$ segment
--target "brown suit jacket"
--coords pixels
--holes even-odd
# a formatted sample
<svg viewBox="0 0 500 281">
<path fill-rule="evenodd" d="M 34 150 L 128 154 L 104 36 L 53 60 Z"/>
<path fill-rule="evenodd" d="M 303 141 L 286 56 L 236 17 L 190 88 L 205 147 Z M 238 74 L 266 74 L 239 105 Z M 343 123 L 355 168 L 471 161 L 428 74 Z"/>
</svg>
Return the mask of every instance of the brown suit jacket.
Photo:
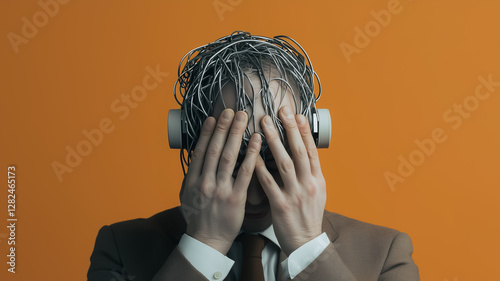
<svg viewBox="0 0 500 281">
<path fill-rule="evenodd" d="M 123 281 L 127 280 L 140 281 L 168 281 L 173 280 L 206 281 L 205 277 L 199 273 L 179 251 L 177 245 L 186 228 L 179 206 L 159 213 L 147 219 L 138 219 L 121 222 L 102 227 L 97 236 L 94 249 L 90 259 L 91 263 L 87 275 L 89 281 Z M 418 269 L 412 259 L 412 244 L 408 235 L 395 230 L 362 222 L 325 211 L 323 222 L 323 230 L 330 238 L 331 242 L 318 258 L 292 280 L 351 281 L 419 281 Z M 277 280 L 284 280 L 281 265 L 279 266 Z M 281 251 L 280 261 L 287 257 Z M 224 281 L 232 281 L 229 275 Z"/>
</svg>

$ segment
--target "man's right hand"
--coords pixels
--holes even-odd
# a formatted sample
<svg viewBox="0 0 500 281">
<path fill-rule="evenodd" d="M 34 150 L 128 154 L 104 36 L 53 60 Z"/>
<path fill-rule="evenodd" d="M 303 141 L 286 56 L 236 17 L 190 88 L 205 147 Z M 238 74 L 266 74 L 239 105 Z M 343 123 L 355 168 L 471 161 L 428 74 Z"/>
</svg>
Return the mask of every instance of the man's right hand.
<svg viewBox="0 0 500 281">
<path fill-rule="evenodd" d="M 244 219 L 247 190 L 254 171 L 256 160 L 259 154 L 261 143 L 261 135 L 255 134 L 251 137 L 246 155 L 235 178 L 232 176 L 240 148 L 243 134 L 247 126 L 247 114 L 239 110 L 236 114 L 230 109 L 225 109 L 217 121 L 212 117 L 208 117 L 203 124 L 199 138 L 190 163 L 188 172 L 183 183 L 183 190 L 181 194 L 181 205 L 187 224 L 186 234 L 215 249 L 225 255 L 239 232 Z"/>
</svg>

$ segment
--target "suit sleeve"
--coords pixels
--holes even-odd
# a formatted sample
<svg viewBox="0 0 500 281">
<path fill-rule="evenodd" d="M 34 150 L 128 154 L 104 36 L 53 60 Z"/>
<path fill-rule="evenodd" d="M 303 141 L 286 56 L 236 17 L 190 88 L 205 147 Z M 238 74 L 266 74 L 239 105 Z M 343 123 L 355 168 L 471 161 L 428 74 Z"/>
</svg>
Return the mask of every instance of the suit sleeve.
<svg viewBox="0 0 500 281">
<path fill-rule="evenodd" d="M 420 281 L 418 269 L 411 256 L 413 251 L 411 240 L 407 234 L 403 233 L 397 233 L 394 237 L 388 251 L 386 258 L 379 276 L 378 281 Z M 333 244 L 330 244 L 320 256 L 315 260 L 303 271 L 292 280 L 311 280 L 354 281 L 363 281 L 356 278 L 356 273 L 354 273 L 346 266 Z"/>
<path fill-rule="evenodd" d="M 410 237 L 405 233 L 399 233 L 395 237 L 389 250 L 389 252 L 380 276 L 378 281 L 397 281 L 401 280 L 410 281 L 420 281 L 418 268 L 412 258 L 413 246 Z"/>
<path fill-rule="evenodd" d="M 297 281 L 302 280 L 315 281 L 322 281 L 326 280 L 339 281 L 358 281 L 347 266 L 344 263 L 332 243 L 330 243 L 320 255 L 308 266 L 298 275 L 292 280 Z"/>
<path fill-rule="evenodd" d="M 87 275 L 88 281 L 108 281 L 114 278 L 117 280 L 129 280 L 131 279 L 123 269 L 111 228 L 108 226 L 103 226 L 99 231 L 96 240 L 93 252 L 90 259 L 91 263 Z"/>
</svg>

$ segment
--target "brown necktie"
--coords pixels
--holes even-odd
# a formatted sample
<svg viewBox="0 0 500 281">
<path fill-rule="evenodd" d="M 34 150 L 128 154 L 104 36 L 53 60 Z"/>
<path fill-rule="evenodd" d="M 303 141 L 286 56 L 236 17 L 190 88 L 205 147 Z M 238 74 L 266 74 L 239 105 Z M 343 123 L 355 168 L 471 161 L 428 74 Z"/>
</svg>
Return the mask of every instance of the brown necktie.
<svg viewBox="0 0 500 281">
<path fill-rule="evenodd" d="M 261 255 L 266 243 L 265 238 L 260 235 L 244 234 L 242 239 L 243 259 L 241 276 L 240 281 L 265 281 L 264 276 L 262 264 L 262 259 Z"/>
</svg>

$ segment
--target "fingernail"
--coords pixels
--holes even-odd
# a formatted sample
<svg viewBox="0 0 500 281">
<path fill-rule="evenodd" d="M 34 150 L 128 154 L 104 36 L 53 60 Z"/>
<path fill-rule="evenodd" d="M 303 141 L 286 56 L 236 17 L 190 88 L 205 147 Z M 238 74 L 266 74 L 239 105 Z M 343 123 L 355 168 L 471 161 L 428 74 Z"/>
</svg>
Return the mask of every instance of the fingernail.
<svg viewBox="0 0 500 281">
<path fill-rule="evenodd" d="M 244 122 L 246 118 L 245 119 L 246 113 L 242 112 L 237 112 L 236 117 L 236 121 L 240 122 Z"/>
<path fill-rule="evenodd" d="M 304 124 L 305 120 L 305 117 L 302 115 L 298 115 L 297 118 L 297 123 L 300 125 Z"/>
<path fill-rule="evenodd" d="M 288 106 L 284 106 L 282 110 L 284 115 L 284 116 L 288 118 L 291 117 L 292 113 L 289 107 Z"/>
<path fill-rule="evenodd" d="M 224 119 L 231 119 L 233 114 L 232 112 L 233 111 L 229 109 L 225 109 L 223 112 L 221 117 Z"/>
<path fill-rule="evenodd" d="M 267 115 L 264 119 L 264 122 L 266 126 L 271 127 L 273 126 L 273 124 L 270 117 L 268 116 Z"/>
<path fill-rule="evenodd" d="M 260 134 L 256 133 L 254 133 L 254 142 L 259 143 L 261 143 L 261 138 Z"/>
</svg>

